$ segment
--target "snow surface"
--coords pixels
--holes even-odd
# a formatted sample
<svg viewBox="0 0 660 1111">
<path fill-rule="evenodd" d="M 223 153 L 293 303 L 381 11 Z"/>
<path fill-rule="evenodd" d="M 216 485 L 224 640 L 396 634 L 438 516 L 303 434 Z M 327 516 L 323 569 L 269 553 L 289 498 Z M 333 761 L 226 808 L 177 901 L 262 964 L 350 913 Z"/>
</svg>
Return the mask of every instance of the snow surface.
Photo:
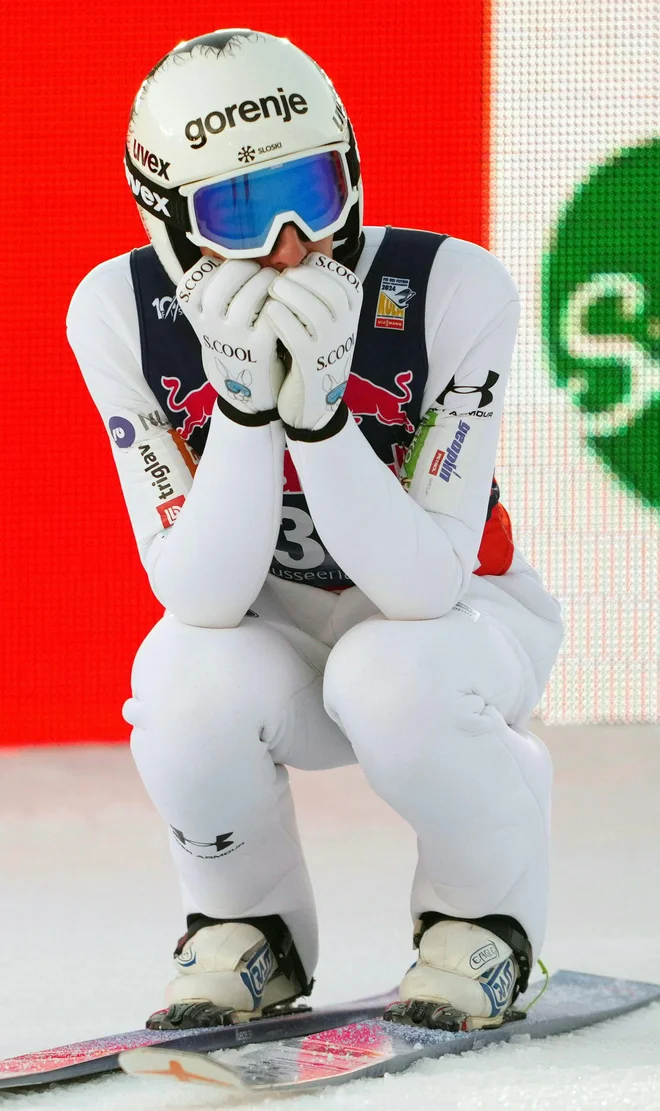
<svg viewBox="0 0 660 1111">
<path fill-rule="evenodd" d="M 0 930 L 0 1057 L 140 1026 L 148 1013 L 161 1004 L 162 986 L 171 977 L 169 955 L 183 924 L 163 829 L 145 795 L 125 747 L 91 745 L 9 750 L 0 754 L 0 870 L 2 893 Z M 544 958 L 551 970 L 561 967 L 660 982 L 660 894 L 658 852 L 660 837 L 660 727 L 534 727 L 552 749 L 556 771 L 551 914 Z M 542 1042 L 521 1041 L 417 1066 L 402 1076 L 353 1083 L 295 1099 L 299 1111 L 462 1111 L 616 1109 L 660 1109 L 660 1006 L 656 1006 L 594 1029 Z M 322 1002 L 375 993 L 396 983 L 412 958 L 407 902 L 416 842 L 410 828 L 369 790 L 358 768 L 293 775 L 300 824 L 318 900 L 322 944 L 315 999 Z M 252 1104 L 194 1088 L 113 1076 L 38 1092 L 0 1095 L 0 1106 L 19 1110 L 162 1111 Z M 292 1104 L 282 1099 L 267 1102 L 275 1110 Z"/>
</svg>

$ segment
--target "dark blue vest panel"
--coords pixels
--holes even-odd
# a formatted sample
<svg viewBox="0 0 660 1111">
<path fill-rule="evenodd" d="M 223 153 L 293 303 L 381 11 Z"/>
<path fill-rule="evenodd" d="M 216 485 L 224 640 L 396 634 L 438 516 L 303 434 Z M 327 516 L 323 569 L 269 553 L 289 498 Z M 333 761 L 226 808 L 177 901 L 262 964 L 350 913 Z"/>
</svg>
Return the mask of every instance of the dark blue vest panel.
<svg viewBox="0 0 660 1111">
<path fill-rule="evenodd" d="M 425 339 L 425 304 L 428 279 L 435 255 L 446 236 L 421 231 L 388 228 L 367 276 L 355 352 L 345 399 L 369 444 L 383 462 L 397 474 L 420 418 L 422 401 L 429 370 Z M 203 372 L 199 341 L 177 305 L 172 284 L 151 246 L 132 251 L 130 261 L 140 329 L 143 373 L 165 414 L 198 455 L 203 453 L 216 394 Z M 285 460 L 282 524 L 270 572 L 279 577 L 327 589 L 345 588 L 352 585 L 316 532 L 298 477 L 287 451 Z"/>
</svg>

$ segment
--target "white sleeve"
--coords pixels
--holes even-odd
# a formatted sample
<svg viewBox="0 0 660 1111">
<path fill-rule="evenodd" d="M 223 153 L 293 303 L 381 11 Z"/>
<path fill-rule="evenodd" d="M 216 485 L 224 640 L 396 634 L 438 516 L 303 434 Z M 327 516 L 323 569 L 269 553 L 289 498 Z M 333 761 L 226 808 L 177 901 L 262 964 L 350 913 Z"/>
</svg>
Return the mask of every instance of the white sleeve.
<svg viewBox="0 0 660 1111">
<path fill-rule="evenodd" d="M 281 511 L 284 438 L 280 421 L 254 428 L 234 423 L 215 406 L 207 442 L 201 461 L 187 446 L 162 413 L 142 373 L 138 319 L 127 254 L 103 264 L 88 274 L 75 292 L 67 316 L 67 335 L 86 383 L 110 436 L 111 447 L 141 558 L 156 598 L 185 623 L 210 627 L 230 627 L 238 624 L 261 588 L 269 568 L 278 534 Z"/>
<path fill-rule="evenodd" d="M 407 490 L 377 457 L 351 418 L 337 435 L 317 442 L 292 441 L 289 446 L 317 529 L 329 551 L 357 585 L 389 619 L 428 619 L 443 615 L 460 599 L 476 566 L 493 476 L 503 397 L 515 339 L 519 310 L 516 288 L 504 267 L 486 250 L 460 240 L 447 240 L 439 250 L 428 283 L 426 312 L 429 371 L 424 401 L 426 412 L 408 456 L 405 479 Z"/>
</svg>

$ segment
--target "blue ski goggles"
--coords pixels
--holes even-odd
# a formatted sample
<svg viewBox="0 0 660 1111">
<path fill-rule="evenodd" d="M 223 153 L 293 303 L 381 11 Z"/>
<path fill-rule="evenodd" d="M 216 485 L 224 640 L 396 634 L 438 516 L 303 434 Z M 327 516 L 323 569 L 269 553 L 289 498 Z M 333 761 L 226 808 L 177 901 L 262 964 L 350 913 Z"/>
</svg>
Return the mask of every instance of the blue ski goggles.
<svg viewBox="0 0 660 1111">
<path fill-rule="evenodd" d="M 318 240 L 342 227 L 359 193 L 351 184 L 346 157 L 347 144 L 304 156 L 294 155 L 276 165 L 248 168 L 242 173 L 180 187 L 179 194 L 187 199 L 190 228 L 188 238 L 198 246 L 207 246 L 230 258 L 248 258 L 270 254 L 283 225 L 294 222 L 311 241 Z"/>
</svg>

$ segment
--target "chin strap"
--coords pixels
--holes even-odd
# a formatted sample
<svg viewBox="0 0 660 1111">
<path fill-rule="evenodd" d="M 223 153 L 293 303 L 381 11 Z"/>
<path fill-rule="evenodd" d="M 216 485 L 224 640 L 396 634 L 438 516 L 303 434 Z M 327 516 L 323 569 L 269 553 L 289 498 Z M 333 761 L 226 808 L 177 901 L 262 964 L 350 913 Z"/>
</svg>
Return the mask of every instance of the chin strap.
<svg viewBox="0 0 660 1111">
<path fill-rule="evenodd" d="M 184 273 L 202 258 L 201 251 L 199 247 L 192 243 L 182 231 L 170 225 L 166 225 L 167 234 L 173 251 Z"/>
<path fill-rule="evenodd" d="M 364 233 L 362 231 L 356 241 L 355 236 L 351 236 L 339 246 L 333 246 L 333 257 L 343 265 L 354 271 L 363 249 L 365 241 Z M 349 223 L 351 218 L 349 215 Z"/>
</svg>

